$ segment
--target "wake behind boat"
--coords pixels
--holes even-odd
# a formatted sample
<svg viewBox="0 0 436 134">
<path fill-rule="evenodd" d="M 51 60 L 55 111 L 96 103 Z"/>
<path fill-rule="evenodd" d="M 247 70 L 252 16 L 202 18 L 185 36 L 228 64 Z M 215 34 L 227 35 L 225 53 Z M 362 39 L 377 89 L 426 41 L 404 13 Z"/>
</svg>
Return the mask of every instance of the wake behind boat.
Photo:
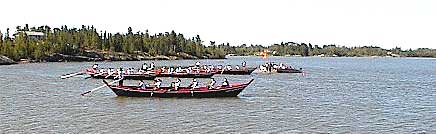
<svg viewBox="0 0 436 134">
<path fill-rule="evenodd" d="M 201 87 L 197 88 L 185 87 L 178 87 L 178 90 L 174 90 L 173 91 L 174 87 L 162 87 L 158 88 L 150 87 L 142 88 L 138 86 L 123 86 L 110 84 L 103 80 L 106 85 L 118 96 L 137 97 L 162 97 L 166 98 L 171 97 L 192 97 L 199 98 L 222 97 L 235 97 L 245 89 L 249 85 L 253 82 L 254 79 L 252 79 L 246 83 L 239 83 L 231 84 L 228 86 L 217 86 L 210 88 L 206 86 Z"/>
</svg>

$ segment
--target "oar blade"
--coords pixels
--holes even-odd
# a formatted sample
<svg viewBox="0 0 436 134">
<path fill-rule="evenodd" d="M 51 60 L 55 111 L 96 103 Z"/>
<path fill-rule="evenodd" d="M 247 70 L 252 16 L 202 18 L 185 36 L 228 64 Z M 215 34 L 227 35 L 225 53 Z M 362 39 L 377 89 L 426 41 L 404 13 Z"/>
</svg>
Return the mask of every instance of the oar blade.
<svg viewBox="0 0 436 134">
<path fill-rule="evenodd" d="M 85 92 L 79 95 L 83 96 L 91 92 L 92 91 L 88 91 L 86 92 Z"/>
</svg>

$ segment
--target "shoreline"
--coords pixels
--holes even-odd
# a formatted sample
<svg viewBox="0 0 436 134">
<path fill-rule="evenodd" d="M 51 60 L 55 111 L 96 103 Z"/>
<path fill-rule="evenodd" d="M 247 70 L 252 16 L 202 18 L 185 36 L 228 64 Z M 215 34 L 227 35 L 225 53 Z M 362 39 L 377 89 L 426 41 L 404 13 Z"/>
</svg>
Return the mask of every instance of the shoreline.
<svg viewBox="0 0 436 134">
<path fill-rule="evenodd" d="M 6 64 L 0 64 L 0 66 L 5 65 L 25 64 L 36 63 L 54 63 L 67 62 L 71 63 L 78 62 L 76 63 L 83 62 L 108 62 L 127 61 L 152 61 L 161 60 L 165 61 L 172 60 L 205 60 L 205 59 L 209 60 L 213 60 L 228 59 L 228 57 L 259 57 L 257 56 L 229 56 L 225 58 L 206 58 L 198 59 L 200 58 L 194 59 L 185 58 L 167 59 L 163 59 L 158 56 L 155 57 L 150 59 L 134 60 L 96 60 L 76 61 L 70 61 L 66 60 L 60 61 L 36 61 L 27 59 L 23 59 L 20 61 L 14 61 L 14 63 Z M 406 56 L 401 57 L 383 56 L 364 56 L 356 57 L 358 56 L 352 57 L 343 56 L 341 57 L 332 57 L 308 56 L 269 56 L 272 57 L 282 57 L 287 58 L 285 57 L 294 58 L 410 58 L 429 59 L 436 59 L 435 57 L 404 57 Z"/>
</svg>

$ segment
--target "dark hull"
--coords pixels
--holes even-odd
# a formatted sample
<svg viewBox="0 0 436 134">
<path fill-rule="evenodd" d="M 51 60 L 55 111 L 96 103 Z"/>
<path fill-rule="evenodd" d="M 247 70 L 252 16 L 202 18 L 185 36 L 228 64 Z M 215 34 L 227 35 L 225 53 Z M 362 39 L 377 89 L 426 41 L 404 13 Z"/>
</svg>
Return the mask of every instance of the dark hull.
<svg viewBox="0 0 436 134">
<path fill-rule="evenodd" d="M 186 78 L 210 78 L 215 74 L 211 73 L 207 73 L 201 74 L 202 73 L 198 74 L 157 74 L 157 77 L 171 77 Z"/>
<path fill-rule="evenodd" d="M 279 69 L 278 68 L 277 73 L 302 73 L 302 70 L 292 69 Z"/>
<path fill-rule="evenodd" d="M 247 83 L 225 88 L 208 90 L 193 90 L 169 91 L 165 88 L 154 90 L 141 90 L 136 88 L 138 87 L 134 87 L 124 86 L 122 87 L 114 85 L 108 85 L 111 89 L 117 96 L 136 97 L 154 97 L 169 98 L 173 97 L 188 98 L 202 98 L 223 97 L 235 97 L 243 91 L 253 80 L 251 80 L 251 81 Z"/>
<path fill-rule="evenodd" d="M 256 69 L 248 69 L 246 70 L 227 70 L 223 71 L 222 74 L 237 75 L 249 75 Z M 221 72 L 217 72 L 220 73 L 221 73 Z"/>
<path fill-rule="evenodd" d="M 215 74 L 222 74 L 237 75 L 249 75 L 257 68 L 248 68 L 248 69 L 232 70 L 217 70 L 216 69 Z"/>
<path fill-rule="evenodd" d="M 114 93 L 118 96 L 137 97 L 160 97 L 164 98 L 179 97 L 191 97 L 202 98 L 221 97 L 235 97 L 241 92 L 242 92 L 245 87 L 240 87 L 242 88 L 231 89 L 233 90 L 218 91 L 198 92 L 199 91 L 186 92 L 182 93 L 174 91 L 163 92 L 161 91 L 150 91 L 126 90 L 115 88 L 111 88 Z"/>
<path fill-rule="evenodd" d="M 123 75 L 124 79 L 129 80 L 153 80 L 157 77 L 153 75 L 124 75 L 124 77 Z M 114 79 L 115 76 L 111 75 L 112 76 L 105 77 L 108 75 L 91 75 L 92 78 L 101 79 Z"/>
</svg>

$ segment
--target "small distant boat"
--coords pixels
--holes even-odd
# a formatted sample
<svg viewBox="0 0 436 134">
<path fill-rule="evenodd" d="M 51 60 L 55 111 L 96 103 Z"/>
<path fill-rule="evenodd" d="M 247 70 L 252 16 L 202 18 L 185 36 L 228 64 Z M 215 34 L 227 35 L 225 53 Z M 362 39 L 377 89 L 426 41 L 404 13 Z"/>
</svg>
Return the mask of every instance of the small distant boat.
<svg viewBox="0 0 436 134">
<path fill-rule="evenodd" d="M 136 86 L 126 86 L 112 85 L 107 82 L 103 80 L 103 81 L 117 96 L 138 97 L 161 97 L 165 98 L 174 97 L 191 97 L 200 98 L 223 97 L 235 97 L 245 89 L 249 85 L 253 82 L 254 79 L 252 79 L 246 83 L 236 83 L 226 87 L 220 86 L 215 87 L 210 89 L 206 86 L 193 89 L 190 87 L 179 87 L 178 90 L 173 90 L 173 87 L 162 87 L 158 89 L 152 88 L 154 87 L 149 87 L 145 89 L 141 89 L 140 87 Z"/>
<path fill-rule="evenodd" d="M 260 65 L 260 67 L 257 72 L 258 73 L 303 73 L 302 68 L 298 69 L 296 69 L 290 66 L 286 66 L 282 64 L 278 65 L 273 63 L 269 63 L 269 64 L 266 65 L 268 66 L 262 65 Z"/>
</svg>

